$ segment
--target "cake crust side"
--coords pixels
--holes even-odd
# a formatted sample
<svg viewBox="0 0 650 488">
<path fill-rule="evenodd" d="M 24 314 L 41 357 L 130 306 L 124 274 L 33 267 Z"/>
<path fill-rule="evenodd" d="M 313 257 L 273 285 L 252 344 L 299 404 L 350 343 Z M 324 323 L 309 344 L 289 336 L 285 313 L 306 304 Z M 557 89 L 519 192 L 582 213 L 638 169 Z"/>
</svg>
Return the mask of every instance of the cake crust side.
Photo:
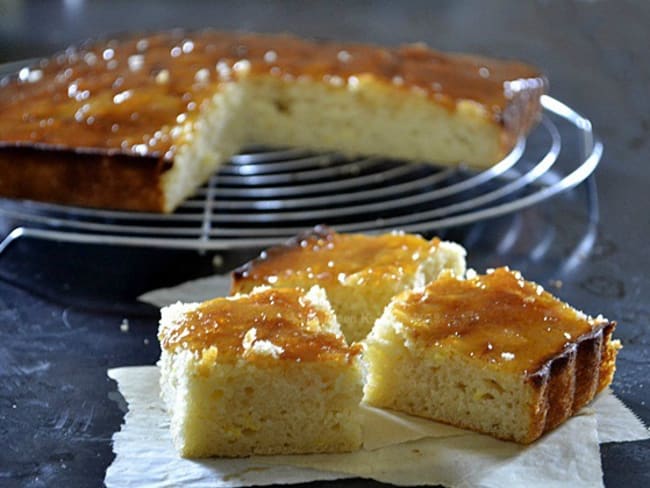
<svg viewBox="0 0 650 488">
<path fill-rule="evenodd" d="M 504 129 L 501 138 L 502 157 L 506 155 L 515 145 L 520 137 L 526 136 L 541 119 L 542 109 L 541 97 L 549 91 L 549 83 L 547 77 L 541 76 L 534 81 L 522 79 L 505 83 L 506 89 L 511 99 L 499 120 Z"/>
<path fill-rule="evenodd" d="M 12 198 L 29 199 L 79 206 L 150 212 L 165 212 L 165 205 L 161 177 L 169 167 L 169 163 L 153 158 L 135 158 L 127 155 L 111 156 L 91 152 L 70 154 L 64 151 L 51 151 L 28 147 L 0 147 L 0 196 Z"/>
<path fill-rule="evenodd" d="M 537 371 L 529 375 L 527 381 L 537 393 L 539 400 L 532 408 L 529 434 L 524 439 L 507 439 L 529 444 L 556 427 L 575 414 L 611 383 L 615 369 L 615 358 L 621 344 L 611 339 L 616 326 L 616 322 L 605 322 L 595 328 L 593 332 L 584 335 L 568 346 L 564 351 L 548 361 Z"/>
</svg>

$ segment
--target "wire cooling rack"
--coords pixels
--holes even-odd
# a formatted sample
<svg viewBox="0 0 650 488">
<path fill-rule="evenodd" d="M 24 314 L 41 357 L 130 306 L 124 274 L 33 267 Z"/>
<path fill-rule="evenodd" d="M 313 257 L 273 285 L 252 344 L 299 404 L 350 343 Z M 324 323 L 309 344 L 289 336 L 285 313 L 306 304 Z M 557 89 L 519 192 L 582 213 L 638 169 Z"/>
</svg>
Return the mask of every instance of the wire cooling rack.
<svg viewBox="0 0 650 488">
<path fill-rule="evenodd" d="M 407 163 L 375 157 L 350 159 L 335 153 L 316 153 L 295 149 L 274 150 L 253 148 L 235 156 L 172 215 L 92 209 L 37 202 L 0 199 L 0 221 L 7 232 L 0 244 L 0 254 L 18 238 L 48 239 L 67 242 L 198 250 L 224 250 L 262 247 L 279 242 L 315 224 L 326 223 L 341 232 L 377 232 L 392 229 L 425 233 L 493 218 L 531 206 L 578 185 L 594 171 L 602 155 L 602 145 L 594 136 L 590 121 L 563 103 L 549 96 L 542 96 L 543 116 L 541 123 L 526 139 L 520 139 L 509 155 L 488 170 L 477 172 L 460 166 L 452 168 L 427 164 Z"/>
</svg>

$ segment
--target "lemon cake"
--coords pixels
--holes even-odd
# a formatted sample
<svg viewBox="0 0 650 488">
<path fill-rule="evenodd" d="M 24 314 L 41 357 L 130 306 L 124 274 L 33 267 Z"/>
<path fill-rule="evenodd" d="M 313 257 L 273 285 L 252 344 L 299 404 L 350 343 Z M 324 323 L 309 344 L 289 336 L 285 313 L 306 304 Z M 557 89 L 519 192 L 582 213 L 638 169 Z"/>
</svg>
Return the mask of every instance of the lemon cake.
<svg viewBox="0 0 650 488">
<path fill-rule="evenodd" d="M 359 405 L 362 395 L 362 379 L 359 359 L 360 345 L 347 346 L 323 290 L 314 287 L 305 293 L 292 289 L 257 288 L 250 294 L 216 299 L 202 303 L 176 304 L 162 309 L 159 334 L 162 352 L 160 362 L 162 396 L 171 416 L 171 431 L 174 443 L 182 456 L 191 458 L 212 456 L 237 457 L 253 455 L 352 451 L 358 449 L 362 443 Z"/>
<path fill-rule="evenodd" d="M 298 287 L 306 290 L 316 284 L 325 290 L 346 338 L 350 341 L 358 341 L 365 337 L 394 295 L 405 290 L 423 286 L 437 277 L 444 268 L 461 277 L 465 271 L 465 250 L 457 244 L 436 239 L 428 240 L 418 235 L 395 232 L 381 235 L 340 234 L 325 226 L 318 226 L 311 231 L 297 237 L 284 244 L 265 251 L 258 257 L 234 271 L 232 277 L 232 293 L 247 292 L 260 285 L 275 287 Z"/>
<path fill-rule="evenodd" d="M 445 274 L 421 290 L 405 292 L 394 299 L 377 322 L 367 340 L 367 350 L 364 356 L 368 370 L 364 400 L 373 405 L 397 410 L 522 443 L 530 443 L 574 414 L 612 381 L 619 342 L 611 339 L 615 324 L 600 317 L 592 318 L 568 306 L 535 284 L 524 280 L 518 272 L 500 268 L 489 273 L 464 280 Z"/>
<path fill-rule="evenodd" d="M 540 98 L 547 86 L 538 69 L 522 63 L 458 54 L 443 54 L 418 43 L 391 48 L 349 43 L 304 40 L 290 35 L 265 35 L 208 31 L 194 32 L 172 31 L 150 35 L 87 43 L 42 61 L 0 81 L 0 196 L 61 202 L 67 204 L 170 213 L 234 153 L 244 145 L 297 146 L 315 150 L 333 150 L 349 155 L 363 154 L 446 164 L 466 163 L 481 168 L 498 162 L 536 122 L 540 113 Z"/>
</svg>

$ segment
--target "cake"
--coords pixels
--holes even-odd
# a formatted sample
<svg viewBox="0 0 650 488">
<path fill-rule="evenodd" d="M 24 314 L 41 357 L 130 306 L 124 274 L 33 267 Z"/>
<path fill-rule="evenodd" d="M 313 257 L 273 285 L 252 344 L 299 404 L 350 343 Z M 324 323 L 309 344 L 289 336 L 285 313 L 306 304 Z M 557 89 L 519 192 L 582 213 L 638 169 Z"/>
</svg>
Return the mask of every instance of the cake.
<svg viewBox="0 0 650 488">
<path fill-rule="evenodd" d="M 381 235 L 339 234 L 325 226 L 318 226 L 311 231 L 292 239 L 286 243 L 263 252 L 260 256 L 235 270 L 232 275 L 232 293 L 247 293 L 257 286 L 286 287 L 296 287 L 306 290 L 316 284 L 325 290 L 347 340 L 356 341 L 363 339 L 370 331 L 373 325 L 393 296 L 405 290 L 423 286 L 430 281 L 435 279 L 442 270 L 447 269 L 460 277 L 465 271 L 465 251 L 460 245 L 435 238 L 429 241 L 418 235 L 395 232 Z"/>
<path fill-rule="evenodd" d="M 615 324 L 600 317 L 592 318 L 563 303 L 534 283 L 525 281 L 518 272 L 501 268 L 480 276 L 471 276 L 465 281 L 446 273 L 420 290 L 403 292 L 392 301 L 369 335 L 364 359 L 368 369 L 364 400 L 371 405 L 398 410 L 521 443 L 530 443 L 557 426 L 579 410 L 612 381 L 619 342 L 611 339 Z"/>
<path fill-rule="evenodd" d="M 160 361 L 162 397 L 171 415 L 171 433 L 175 445 L 182 456 L 191 458 L 212 456 L 237 457 L 253 455 L 352 451 L 358 449 L 362 443 L 359 405 L 362 395 L 362 381 L 359 357 L 360 345 L 347 346 L 323 291 L 315 287 L 304 293 L 294 289 L 257 288 L 250 294 L 216 299 L 202 303 L 178 303 L 162 309 L 159 334 L 162 352 Z"/>
<path fill-rule="evenodd" d="M 175 31 L 85 43 L 0 80 L 0 196 L 60 202 L 67 204 L 170 213 L 214 173 L 218 166 L 245 145 L 291 146 L 339 152 L 348 155 L 379 155 L 393 158 L 449 164 L 465 163 L 483 169 L 502 159 L 537 121 L 546 81 L 537 69 L 522 63 L 458 54 L 443 54 L 418 43 L 391 48 L 349 43 L 307 40 L 287 35 L 266 35 L 205 31 L 193 33 Z"/>
</svg>

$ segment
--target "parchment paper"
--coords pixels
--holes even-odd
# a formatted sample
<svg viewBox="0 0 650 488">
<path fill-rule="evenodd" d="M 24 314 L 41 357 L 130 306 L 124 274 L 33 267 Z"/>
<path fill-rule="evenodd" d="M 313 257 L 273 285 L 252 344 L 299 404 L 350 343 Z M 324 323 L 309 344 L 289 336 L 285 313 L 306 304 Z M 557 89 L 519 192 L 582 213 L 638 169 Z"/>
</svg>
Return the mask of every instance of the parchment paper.
<svg viewBox="0 0 650 488">
<path fill-rule="evenodd" d="M 230 291 L 230 275 L 226 274 L 219 274 L 185 282 L 177 286 L 149 291 L 140 296 L 139 300 L 156 306 L 160 308 L 178 302 L 201 302 L 213 298 L 221 296 L 228 296 Z"/>
<path fill-rule="evenodd" d="M 414 417 L 366 407 L 364 411 L 364 447 L 360 452 L 345 454 L 279 456 L 240 459 L 187 460 L 179 457 L 173 446 L 169 432 L 169 422 L 159 395 L 158 370 L 155 366 L 110 369 L 108 375 L 115 380 L 129 407 L 122 430 L 113 436 L 116 458 L 107 471 L 105 482 L 108 487 L 135 486 L 169 487 L 182 485 L 196 487 L 226 487 L 294 483 L 355 477 L 371 478 L 398 485 L 431 485 L 440 484 L 451 487 L 479 486 L 490 487 L 519 485 L 530 486 L 602 486 L 602 470 L 600 465 L 599 442 L 647 439 L 648 430 L 610 391 L 604 391 L 589 407 L 556 430 L 530 446 L 523 446 Z"/>
</svg>

